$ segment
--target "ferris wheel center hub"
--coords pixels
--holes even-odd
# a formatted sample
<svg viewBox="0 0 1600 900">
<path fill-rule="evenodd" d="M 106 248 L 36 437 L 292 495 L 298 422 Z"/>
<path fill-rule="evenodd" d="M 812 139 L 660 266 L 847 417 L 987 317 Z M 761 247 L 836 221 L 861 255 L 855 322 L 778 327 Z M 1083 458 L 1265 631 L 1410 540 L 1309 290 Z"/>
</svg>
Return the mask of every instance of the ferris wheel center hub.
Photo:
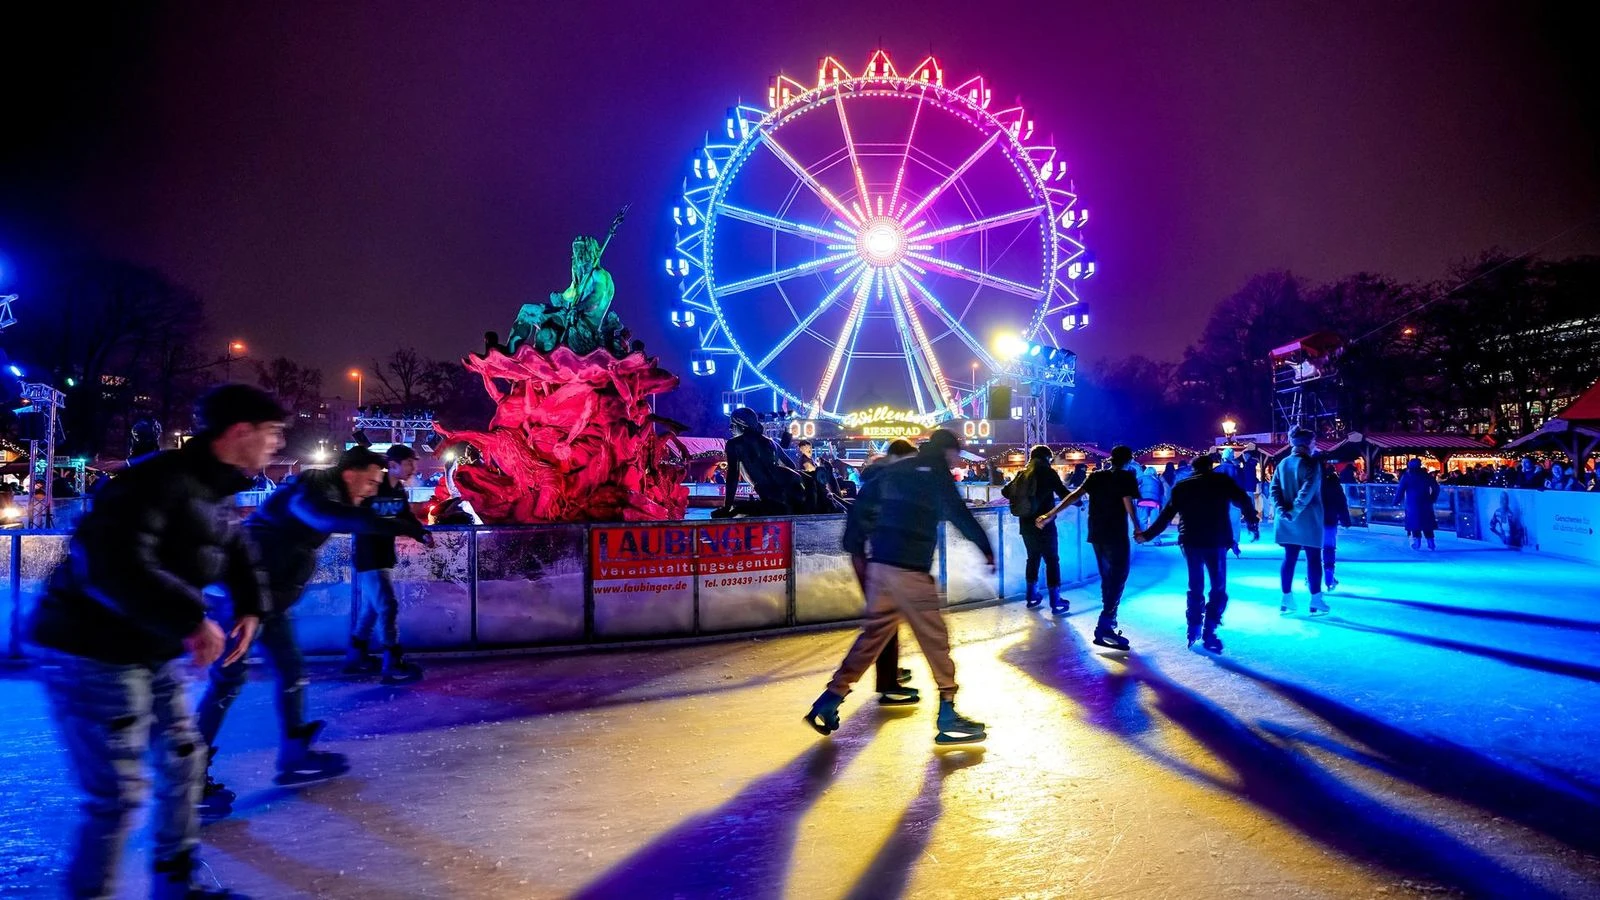
<svg viewBox="0 0 1600 900">
<path fill-rule="evenodd" d="M 870 265 L 881 268 L 896 265 L 906 256 L 907 240 L 904 227 L 895 219 L 885 216 L 869 219 L 860 226 L 856 239 L 856 248 L 861 259 Z"/>
</svg>

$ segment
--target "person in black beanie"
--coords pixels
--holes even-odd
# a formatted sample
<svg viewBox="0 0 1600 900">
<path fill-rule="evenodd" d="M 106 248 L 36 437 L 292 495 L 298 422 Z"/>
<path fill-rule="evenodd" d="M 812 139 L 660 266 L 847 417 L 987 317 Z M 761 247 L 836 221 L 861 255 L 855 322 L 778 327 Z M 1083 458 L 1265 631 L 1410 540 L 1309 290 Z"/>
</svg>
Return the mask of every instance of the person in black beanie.
<svg viewBox="0 0 1600 900">
<path fill-rule="evenodd" d="M 73 533 L 67 559 L 54 571 L 30 623 L 31 641 L 55 653 L 45 678 L 52 710 L 84 797 L 65 888 L 70 897 L 113 897 L 121 851 L 147 789 L 144 770 L 153 749 L 156 775 L 154 895 L 158 900 L 235 896 L 194 884 L 199 824 L 196 810 L 209 754 L 190 714 L 182 656 L 189 655 L 197 665 L 239 664 L 248 648 L 263 610 L 264 587 L 255 560 L 234 513 L 234 495 L 251 484 L 245 473 L 260 470 L 282 446 L 285 412 L 267 393 L 242 385 L 226 385 L 209 391 L 198 403 L 196 435 L 180 449 L 144 456 L 106 484 Z M 203 588 L 224 585 L 232 605 L 229 634 L 208 613 Z"/>
<path fill-rule="evenodd" d="M 361 505 L 383 482 L 385 459 L 367 448 L 346 449 L 335 468 L 308 471 L 270 495 L 246 522 L 246 529 L 259 555 L 268 580 L 268 608 L 261 621 L 260 644 L 274 671 L 281 731 L 275 783 L 288 786 L 324 779 L 348 772 L 348 762 L 342 754 L 311 749 L 325 722 L 306 720 L 304 711 L 307 677 L 289 613 L 314 573 L 318 550 L 332 533 L 409 536 L 430 544 L 432 539 L 415 519 L 387 518 Z M 247 675 L 243 659 L 214 667 L 198 713 L 199 727 L 208 744 L 213 744 L 226 712 L 243 688 Z M 223 814 L 226 809 L 210 809 L 211 814 Z"/>
</svg>

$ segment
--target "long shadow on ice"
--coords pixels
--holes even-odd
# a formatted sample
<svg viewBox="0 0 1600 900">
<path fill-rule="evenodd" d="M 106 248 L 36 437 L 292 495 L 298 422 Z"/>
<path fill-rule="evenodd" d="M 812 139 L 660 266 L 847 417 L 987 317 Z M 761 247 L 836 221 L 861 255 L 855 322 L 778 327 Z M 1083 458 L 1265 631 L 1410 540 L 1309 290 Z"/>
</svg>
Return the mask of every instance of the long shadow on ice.
<svg viewBox="0 0 1600 900">
<path fill-rule="evenodd" d="M 1218 705 L 1172 681 L 1142 657 L 1129 661 L 1136 678 L 1155 693 L 1159 710 L 1235 772 L 1238 785 L 1207 778 L 1213 785 L 1239 795 L 1310 837 L 1346 855 L 1371 862 L 1400 875 L 1453 888 L 1471 896 L 1537 898 L 1558 896 L 1541 886 L 1528 881 L 1477 850 L 1419 818 L 1390 807 L 1347 784 L 1306 757 L 1263 737 Z"/>
<path fill-rule="evenodd" d="M 1600 683 L 1600 667 L 1443 638 L 1358 623 L 1335 616 L 1324 616 L 1305 620 L 1328 626 L 1397 638 L 1418 644 L 1476 655 L 1532 670 L 1572 677 Z"/>
<path fill-rule="evenodd" d="M 954 748 L 935 753 L 926 768 L 922 786 L 896 824 L 888 840 L 846 897 L 852 900 L 891 900 L 905 895 L 914 867 L 925 851 L 942 809 L 942 787 L 946 776 L 955 771 L 981 763 L 984 750 L 980 748 Z"/>
<path fill-rule="evenodd" d="M 1174 682 L 1138 653 L 1126 659 L 1126 675 L 1111 673 L 1087 657 L 1085 646 L 1075 635 L 1039 646 L 1018 646 L 1007 652 L 1004 660 L 1077 702 L 1085 710 L 1087 722 L 1128 741 L 1136 751 L 1181 775 L 1242 798 L 1314 840 L 1351 858 L 1371 862 L 1403 877 L 1444 886 L 1475 896 L 1543 898 L 1556 896 L 1425 821 L 1388 806 L 1353 788 L 1303 755 L 1271 741 L 1210 700 Z M 1157 749 L 1159 732 L 1138 706 L 1136 694 L 1141 685 L 1155 694 L 1155 710 L 1183 730 L 1234 773 L 1236 780 L 1221 779 Z"/>
<path fill-rule="evenodd" d="M 1565 629 L 1588 630 L 1600 628 L 1600 621 L 1589 621 L 1570 619 L 1512 610 L 1484 609 L 1393 598 L 1347 593 L 1341 592 L 1336 596 L 1340 599 L 1349 599 L 1393 605 L 1437 614 L 1510 622 Z"/>
<path fill-rule="evenodd" d="M 1600 796 L 1586 794 L 1501 764 L 1469 748 L 1435 736 L 1415 734 L 1301 686 L 1280 681 L 1227 657 L 1212 657 L 1218 667 L 1252 679 L 1321 719 L 1377 753 L 1379 757 L 1349 752 L 1348 748 L 1299 730 L 1290 738 L 1314 744 L 1376 767 L 1436 794 L 1452 797 L 1552 836 L 1579 850 L 1600 851 Z"/>
<path fill-rule="evenodd" d="M 833 738 L 822 740 L 781 768 L 754 781 L 720 807 L 687 820 L 611 868 L 574 894 L 575 900 L 608 900 L 614 898 L 741 897 L 782 897 L 799 822 L 837 776 L 870 741 L 885 717 L 868 714 L 853 715 Z"/>
</svg>

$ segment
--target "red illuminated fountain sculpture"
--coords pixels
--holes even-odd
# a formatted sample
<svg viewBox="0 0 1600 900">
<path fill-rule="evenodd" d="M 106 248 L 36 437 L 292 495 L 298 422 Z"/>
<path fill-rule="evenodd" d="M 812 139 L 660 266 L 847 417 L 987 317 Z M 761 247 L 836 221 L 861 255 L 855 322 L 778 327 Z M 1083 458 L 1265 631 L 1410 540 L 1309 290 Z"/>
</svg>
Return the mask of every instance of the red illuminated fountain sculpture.
<svg viewBox="0 0 1600 900">
<path fill-rule="evenodd" d="M 463 364 L 480 375 L 497 409 L 485 431 L 437 429 L 446 439 L 466 442 L 478 450 L 484 464 L 457 466 L 454 484 L 486 524 L 682 519 L 687 506 L 684 466 L 667 460 L 680 426 L 651 412 L 650 396 L 675 389 L 679 381 L 633 343 L 610 306 L 615 293 L 611 276 L 597 265 L 605 247 L 584 236 L 573 243 L 573 283 L 546 304 L 526 304 L 519 313 L 505 347 L 490 347 L 484 356 L 469 356 Z M 619 213 L 611 233 L 623 219 Z"/>
</svg>

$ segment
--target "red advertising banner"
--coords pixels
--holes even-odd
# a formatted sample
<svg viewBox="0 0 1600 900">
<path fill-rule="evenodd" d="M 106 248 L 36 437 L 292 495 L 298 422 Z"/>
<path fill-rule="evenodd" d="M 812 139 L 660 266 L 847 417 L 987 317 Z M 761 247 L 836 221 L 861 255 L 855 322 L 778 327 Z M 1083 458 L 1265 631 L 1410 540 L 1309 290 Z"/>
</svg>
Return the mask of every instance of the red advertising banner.
<svg viewBox="0 0 1600 900">
<path fill-rule="evenodd" d="M 707 630 L 727 630 L 783 624 L 787 610 L 788 582 L 792 551 L 792 524 L 787 521 L 735 521 L 723 524 L 699 525 L 696 532 L 697 557 L 695 561 L 698 577 L 701 627 Z"/>
<path fill-rule="evenodd" d="M 591 529 L 591 569 L 594 582 L 689 576 L 694 575 L 694 527 L 689 525 L 650 525 L 637 526 L 595 527 Z"/>
</svg>

